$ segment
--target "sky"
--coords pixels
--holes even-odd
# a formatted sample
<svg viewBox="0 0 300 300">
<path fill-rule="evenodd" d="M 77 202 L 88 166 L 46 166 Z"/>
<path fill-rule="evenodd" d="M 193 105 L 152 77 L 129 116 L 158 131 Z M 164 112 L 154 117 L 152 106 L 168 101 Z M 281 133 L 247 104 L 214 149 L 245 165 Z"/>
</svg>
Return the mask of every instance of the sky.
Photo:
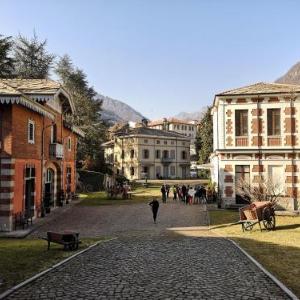
<svg viewBox="0 0 300 300">
<path fill-rule="evenodd" d="M 99 93 L 125 102 L 150 119 L 173 116 L 182 111 L 193 112 L 211 104 L 216 93 L 226 90 L 262 81 L 272 82 L 282 75 L 293 65 L 300 60 L 300 1 L 282 0 L 253 0 L 249 1 L 217 0 L 108 0 L 104 1 L 98 0 L 0 0 L 0 34 L 14 36 L 21 34 L 30 37 L 35 31 L 40 39 L 47 39 L 49 51 L 59 56 L 69 54 L 76 66 L 84 70 L 90 83 Z"/>
</svg>

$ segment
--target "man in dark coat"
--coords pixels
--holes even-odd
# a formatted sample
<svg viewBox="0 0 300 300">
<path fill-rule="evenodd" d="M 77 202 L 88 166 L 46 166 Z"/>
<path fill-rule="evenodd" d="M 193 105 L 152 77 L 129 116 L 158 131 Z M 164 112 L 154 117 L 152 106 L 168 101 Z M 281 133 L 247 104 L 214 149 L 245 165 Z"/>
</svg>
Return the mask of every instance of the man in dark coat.
<svg viewBox="0 0 300 300">
<path fill-rule="evenodd" d="M 155 199 L 154 199 L 148 204 L 151 206 L 152 210 L 154 223 L 156 224 L 156 220 L 159 207 L 159 202 Z"/>
</svg>

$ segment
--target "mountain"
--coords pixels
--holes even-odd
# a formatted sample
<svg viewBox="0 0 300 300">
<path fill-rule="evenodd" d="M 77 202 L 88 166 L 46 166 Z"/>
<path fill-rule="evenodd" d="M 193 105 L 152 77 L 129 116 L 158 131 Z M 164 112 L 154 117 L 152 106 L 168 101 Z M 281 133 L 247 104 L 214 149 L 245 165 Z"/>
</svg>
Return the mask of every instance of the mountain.
<svg viewBox="0 0 300 300">
<path fill-rule="evenodd" d="M 138 122 L 145 118 L 142 114 L 138 112 L 128 105 L 121 101 L 99 94 L 98 93 L 97 98 L 102 100 L 103 102 L 101 115 L 103 120 L 106 121 L 111 124 L 114 124 L 118 122 L 127 122 L 129 121 Z"/>
<path fill-rule="evenodd" d="M 206 107 L 198 111 L 194 112 L 181 112 L 173 117 L 175 118 L 188 121 L 198 120 L 202 119 L 203 115 L 206 110 Z"/>
<path fill-rule="evenodd" d="M 297 63 L 289 69 L 287 73 L 275 81 L 276 83 L 291 84 L 300 84 L 300 62 Z"/>
</svg>

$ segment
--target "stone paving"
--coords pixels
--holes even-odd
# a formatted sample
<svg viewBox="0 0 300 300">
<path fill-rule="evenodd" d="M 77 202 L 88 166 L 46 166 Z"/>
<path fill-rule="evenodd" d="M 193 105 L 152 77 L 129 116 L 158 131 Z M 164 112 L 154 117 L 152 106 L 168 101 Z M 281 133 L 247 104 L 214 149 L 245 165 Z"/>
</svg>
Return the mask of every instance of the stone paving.
<svg viewBox="0 0 300 300">
<path fill-rule="evenodd" d="M 156 225 L 153 224 L 152 213 L 148 204 L 146 203 L 127 205 L 82 206 L 73 206 L 72 208 L 57 216 L 54 220 L 43 225 L 33 232 L 29 237 L 45 236 L 47 231 L 53 231 L 72 230 L 80 232 L 80 237 L 87 237 L 112 236 L 123 234 L 127 234 L 134 231 L 152 231 L 158 233 L 166 229 L 164 228 L 175 227 L 207 225 L 207 213 L 204 205 L 186 205 L 170 200 L 167 204 L 160 204 L 157 223 Z"/>
<path fill-rule="evenodd" d="M 6 299 L 289 299 L 289 297 L 228 240 L 216 237 L 191 237 L 171 231 L 167 231 L 166 228 L 175 227 L 205 225 L 207 221 L 205 206 L 184 206 L 180 204 L 169 203 L 161 206 L 158 225 L 153 224 L 149 209 L 146 204 L 141 204 L 125 206 L 75 207 L 65 213 L 52 224 L 51 230 L 56 230 L 77 227 L 84 236 L 112 235 L 118 237 L 108 242 L 104 242 L 80 255 L 13 293 Z M 50 229 L 49 224 L 44 225 L 34 234 L 42 234 L 46 230 Z"/>
</svg>

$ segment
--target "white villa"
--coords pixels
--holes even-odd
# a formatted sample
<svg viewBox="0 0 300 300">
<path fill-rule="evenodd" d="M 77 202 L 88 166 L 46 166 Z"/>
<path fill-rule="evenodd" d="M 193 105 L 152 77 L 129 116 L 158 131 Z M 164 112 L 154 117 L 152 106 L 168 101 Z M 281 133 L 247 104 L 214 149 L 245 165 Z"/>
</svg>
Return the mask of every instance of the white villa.
<svg viewBox="0 0 300 300">
<path fill-rule="evenodd" d="M 280 205 L 289 210 L 299 209 L 300 201 L 300 185 L 299 181 L 300 161 L 300 86 L 283 84 L 267 83 L 258 83 L 252 85 L 220 93 L 215 96 L 212 112 L 213 118 L 214 151 L 211 158 L 213 166 L 212 176 L 218 187 L 219 193 L 222 199 L 222 206 L 227 206 L 245 203 L 243 198 L 236 193 L 236 182 L 241 178 L 254 185 L 262 179 L 269 179 L 283 189 Z"/>
</svg>

